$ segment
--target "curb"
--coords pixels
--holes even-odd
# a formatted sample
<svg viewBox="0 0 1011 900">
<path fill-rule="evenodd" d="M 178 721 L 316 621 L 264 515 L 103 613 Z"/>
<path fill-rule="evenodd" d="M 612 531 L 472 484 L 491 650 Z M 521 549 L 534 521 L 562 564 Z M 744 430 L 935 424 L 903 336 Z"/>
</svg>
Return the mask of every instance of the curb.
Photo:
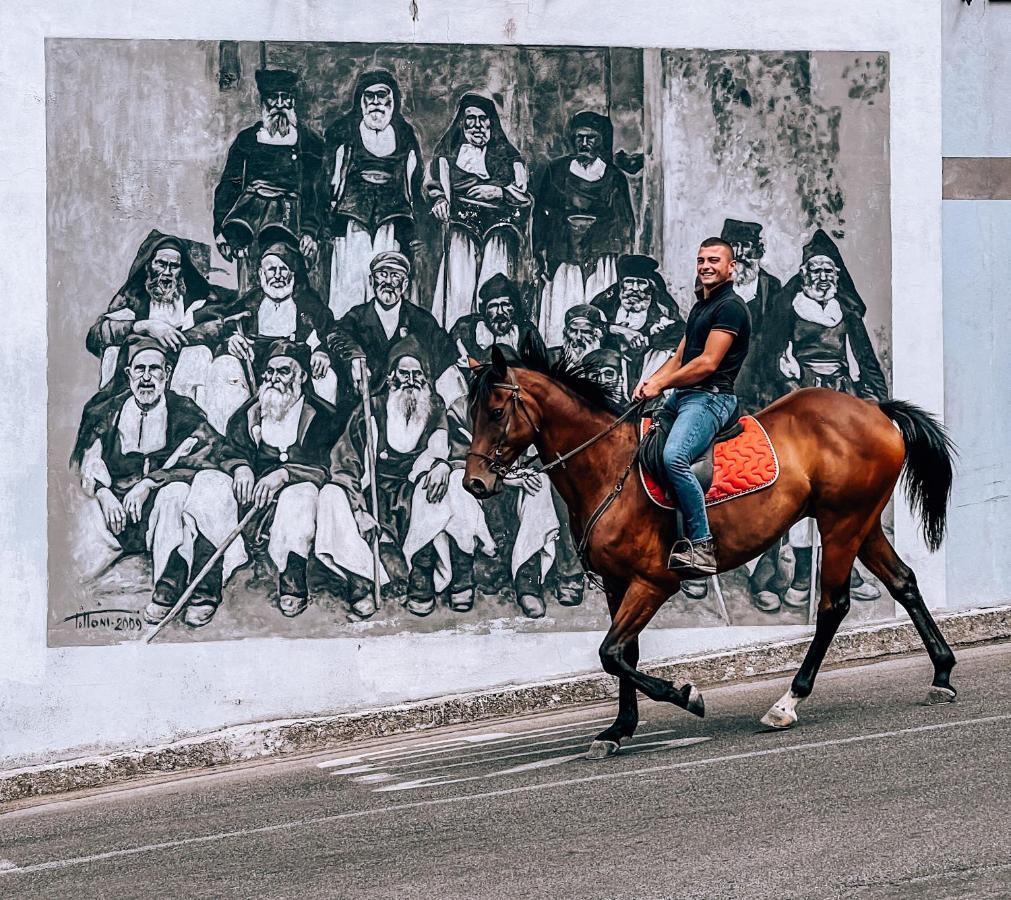
<svg viewBox="0 0 1011 900">
<path fill-rule="evenodd" d="M 225 765 L 261 758 L 324 750 L 353 741 L 544 710 L 572 704 L 611 699 L 617 695 L 613 677 L 598 673 L 534 684 L 442 697 L 398 706 L 332 716 L 269 721 L 238 726 L 153 747 L 0 772 L 0 803 L 109 785 L 138 777 Z M 700 686 L 709 686 L 795 671 L 807 649 L 811 638 L 802 638 L 644 665 L 643 670 L 673 681 L 692 680 Z M 923 646 L 910 621 L 854 628 L 838 634 L 826 658 L 827 665 L 869 660 L 921 651 Z M 940 616 L 936 619 L 950 644 L 960 646 L 1011 639 L 1011 605 L 993 608 L 975 609 Z"/>
</svg>

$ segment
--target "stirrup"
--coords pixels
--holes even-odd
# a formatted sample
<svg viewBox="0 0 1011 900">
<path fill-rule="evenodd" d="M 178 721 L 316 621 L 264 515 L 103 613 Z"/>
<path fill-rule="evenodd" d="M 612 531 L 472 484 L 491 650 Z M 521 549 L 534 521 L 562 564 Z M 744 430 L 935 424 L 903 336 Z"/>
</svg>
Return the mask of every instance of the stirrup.
<svg viewBox="0 0 1011 900">
<path fill-rule="evenodd" d="M 684 575 L 691 574 L 705 577 L 716 574 L 718 566 L 715 559 L 714 544 L 712 538 L 696 542 L 683 538 L 676 542 L 671 551 L 668 562 L 668 569 L 679 572 Z"/>
</svg>

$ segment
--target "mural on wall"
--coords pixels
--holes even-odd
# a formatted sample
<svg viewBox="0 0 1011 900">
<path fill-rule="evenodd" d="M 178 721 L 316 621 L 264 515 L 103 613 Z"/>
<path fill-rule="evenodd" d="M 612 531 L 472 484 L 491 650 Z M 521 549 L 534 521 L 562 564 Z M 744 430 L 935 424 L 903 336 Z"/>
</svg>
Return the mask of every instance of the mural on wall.
<svg viewBox="0 0 1011 900">
<path fill-rule="evenodd" d="M 532 457 L 513 471 L 503 492 L 481 503 L 464 490 L 469 359 L 488 361 L 493 344 L 514 355 L 526 341 L 585 369 L 623 398 L 677 349 L 694 295 L 694 260 L 700 239 L 719 234 L 736 248 L 738 293 L 748 302 L 755 337 L 737 388 L 743 409 L 754 412 L 789 390 L 816 384 L 875 399 L 887 396 L 890 365 L 888 63 L 886 54 L 659 50 L 608 48 L 69 40 L 47 42 L 49 215 L 50 643 L 79 645 L 135 639 L 162 620 L 187 589 L 188 601 L 162 640 L 213 640 L 254 636 L 319 637 L 455 629 L 572 630 L 605 628 L 607 603 L 579 564 L 564 506 Z M 817 554 L 809 524 L 801 522 L 760 560 L 708 582 L 688 582 L 654 620 L 659 627 L 807 622 Z M 851 583 L 858 617 L 885 618 L 894 610 L 871 578 L 855 569 Z"/>
</svg>

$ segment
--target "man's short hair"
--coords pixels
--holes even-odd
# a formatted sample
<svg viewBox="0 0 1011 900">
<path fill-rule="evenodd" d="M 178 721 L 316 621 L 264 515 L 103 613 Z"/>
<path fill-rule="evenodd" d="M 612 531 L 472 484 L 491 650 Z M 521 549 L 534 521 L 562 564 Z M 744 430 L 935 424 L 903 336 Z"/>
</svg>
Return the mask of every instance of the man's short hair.
<svg viewBox="0 0 1011 900">
<path fill-rule="evenodd" d="M 712 236 L 703 240 L 700 244 L 700 248 L 723 247 L 727 249 L 732 260 L 735 256 L 733 247 L 729 242 L 718 236 Z"/>
</svg>

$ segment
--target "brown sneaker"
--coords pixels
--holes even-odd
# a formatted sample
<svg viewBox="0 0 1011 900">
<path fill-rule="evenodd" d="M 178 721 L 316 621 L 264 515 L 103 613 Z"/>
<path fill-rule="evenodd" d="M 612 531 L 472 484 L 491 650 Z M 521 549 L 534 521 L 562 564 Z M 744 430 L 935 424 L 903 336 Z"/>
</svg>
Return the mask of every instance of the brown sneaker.
<svg viewBox="0 0 1011 900">
<path fill-rule="evenodd" d="M 699 575 L 709 575 L 716 574 L 717 570 L 714 541 L 710 538 L 700 541 L 691 542 L 686 539 L 679 540 L 674 546 L 669 557 L 668 566 L 671 570 Z"/>
</svg>

